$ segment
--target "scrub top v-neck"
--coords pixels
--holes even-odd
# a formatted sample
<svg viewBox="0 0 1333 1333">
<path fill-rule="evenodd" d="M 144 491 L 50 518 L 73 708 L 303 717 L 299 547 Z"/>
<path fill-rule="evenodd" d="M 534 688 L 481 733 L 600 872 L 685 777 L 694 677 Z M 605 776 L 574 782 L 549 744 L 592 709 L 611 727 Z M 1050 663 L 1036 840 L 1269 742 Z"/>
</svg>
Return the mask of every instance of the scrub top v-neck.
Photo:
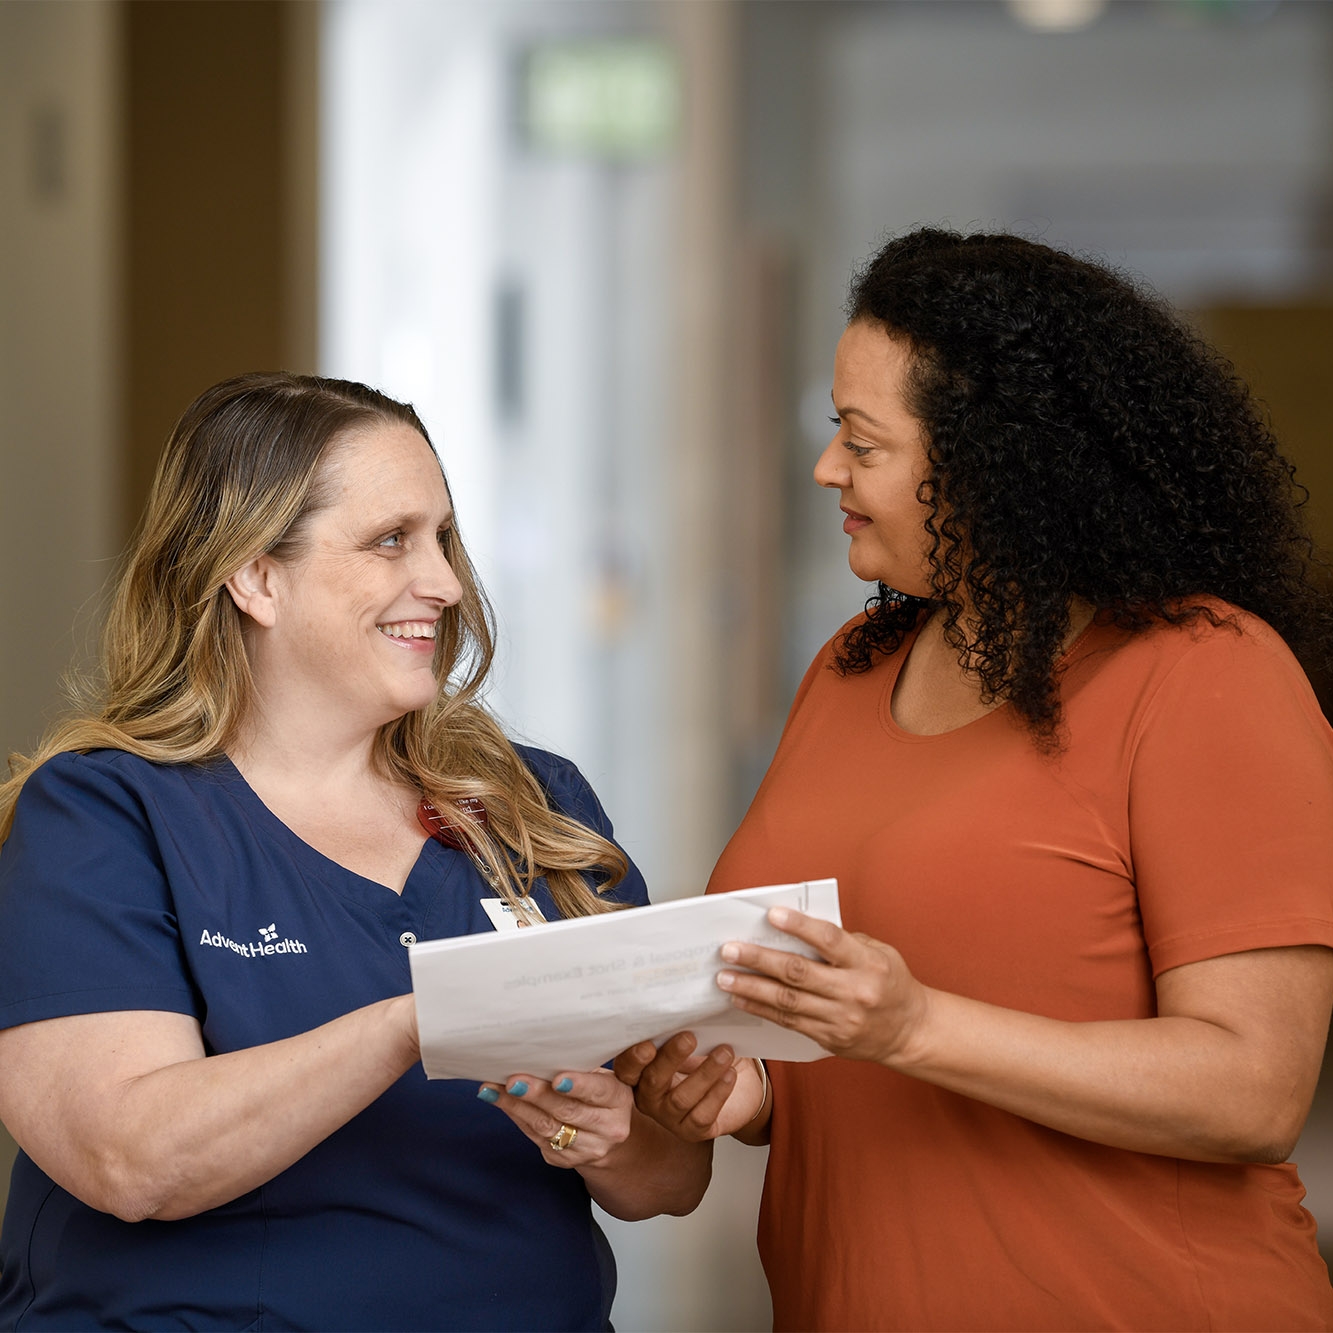
<svg viewBox="0 0 1333 1333">
<path fill-rule="evenodd" d="M 495 891 L 483 882 L 467 855 L 426 837 L 400 894 L 382 883 L 348 869 L 308 844 L 269 810 L 229 759 L 217 764 L 219 777 L 246 812 L 256 832 L 264 832 L 287 847 L 294 861 L 307 868 L 312 876 L 385 922 L 386 927 L 400 944 L 488 931 L 494 926 L 481 904 L 484 899 L 495 897 Z M 533 898 L 547 920 L 559 916 L 543 880 L 534 889 Z"/>
<path fill-rule="evenodd" d="M 225 1206 L 182 1221 L 129 1224 L 80 1204 L 20 1153 L 0 1239 L 0 1328 L 605 1328 L 615 1270 L 578 1173 L 551 1168 L 504 1115 L 477 1100 L 473 1083 L 426 1080 L 419 1066 L 285 1172 Z M 150 1008 L 197 1017 L 210 1055 L 277 1040 L 410 988 L 407 943 L 492 930 L 481 900 L 495 896 L 465 855 L 426 839 L 401 895 L 332 861 L 280 823 L 227 760 L 207 765 L 156 765 L 116 750 L 56 756 L 31 776 L 19 802 L 13 834 L 0 852 L 0 1027 L 77 1013 Z M 557 809 L 609 836 L 610 824 L 590 788 L 572 763 L 526 748 L 522 755 Z M 619 902 L 646 903 L 643 878 L 633 869 L 612 894 Z M 533 894 L 548 919 L 557 915 L 544 885 Z"/>
</svg>

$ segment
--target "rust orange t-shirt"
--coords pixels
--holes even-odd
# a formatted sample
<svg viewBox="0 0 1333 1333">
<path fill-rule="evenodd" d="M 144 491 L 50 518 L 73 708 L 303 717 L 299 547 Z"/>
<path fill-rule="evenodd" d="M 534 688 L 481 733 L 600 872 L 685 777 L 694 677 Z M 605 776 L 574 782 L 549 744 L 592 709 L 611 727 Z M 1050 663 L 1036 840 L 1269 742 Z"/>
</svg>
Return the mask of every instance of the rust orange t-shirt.
<svg viewBox="0 0 1333 1333">
<path fill-rule="evenodd" d="M 716 866 L 708 891 L 837 876 L 845 926 L 893 944 L 923 983 L 992 1003 L 1073 1022 L 1153 1016 L 1155 975 L 1180 965 L 1250 948 L 1333 942 L 1333 737 L 1293 656 L 1265 623 L 1235 611 L 1241 629 L 1163 626 L 1132 635 L 1094 623 L 1066 655 L 1062 692 L 1067 743 L 1057 756 L 1042 756 L 1007 706 L 942 736 L 907 734 L 894 723 L 889 700 L 909 643 L 864 674 L 837 674 L 826 645 L 801 684 L 776 755 L 745 819 Z M 772 1144 L 758 1232 L 778 1329 L 1296 1329 L 1333 1327 L 1333 1294 L 1294 1166 L 1210 1164 L 1114 1149 L 1067 1135 L 871 1063 L 827 1059 L 809 1064 L 773 1064 Z"/>
</svg>

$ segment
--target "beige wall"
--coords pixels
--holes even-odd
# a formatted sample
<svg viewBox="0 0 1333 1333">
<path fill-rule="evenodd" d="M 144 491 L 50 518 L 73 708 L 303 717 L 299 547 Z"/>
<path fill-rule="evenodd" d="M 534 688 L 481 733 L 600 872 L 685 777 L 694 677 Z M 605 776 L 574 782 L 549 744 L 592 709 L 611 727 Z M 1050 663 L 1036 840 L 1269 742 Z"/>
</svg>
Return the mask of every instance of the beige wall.
<svg viewBox="0 0 1333 1333">
<path fill-rule="evenodd" d="M 6 752 L 30 745 L 56 706 L 55 684 L 72 657 L 71 621 L 100 588 L 118 545 L 117 392 L 123 365 L 116 336 L 119 160 L 117 26 L 114 6 L 77 1 L 59 5 L 0 4 L 0 124 L 3 128 L 3 183 L 0 192 L 0 405 L 0 553 L 6 574 L 0 587 L 0 744 Z"/>
<path fill-rule="evenodd" d="M 1206 336 L 1231 359 L 1267 412 L 1284 454 L 1296 467 L 1296 477 L 1310 492 L 1306 512 L 1310 532 L 1323 552 L 1333 553 L 1333 399 L 1329 394 L 1330 366 L 1333 362 L 1333 304 L 1327 301 L 1278 306 L 1218 306 L 1199 312 L 1196 319 Z M 1333 718 L 1333 676 L 1313 672 L 1314 682 L 1326 712 Z"/>
<path fill-rule="evenodd" d="M 0 584 L 0 611 L 9 630 L 0 642 L 0 743 L 5 753 L 30 746 L 59 705 L 58 681 L 76 645 L 71 621 L 80 612 L 81 647 L 95 618 L 93 605 L 142 503 L 158 451 L 171 423 L 194 394 L 224 376 L 259 368 L 315 369 L 315 5 L 201 0 L 185 6 L 132 0 L 71 0 L 61 4 L 0 4 L 0 239 L 0 463 L 0 545 L 9 575 Z"/>
<path fill-rule="evenodd" d="M 1197 314 L 1198 323 L 1212 342 L 1230 358 L 1270 414 L 1272 425 L 1286 455 L 1297 467 L 1297 476 L 1311 492 L 1308 511 L 1312 533 L 1323 549 L 1333 552 L 1333 400 L 1329 393 L 1330 366 L 1333 362 L 1333 304 L 1327 303 L 1276 306 L 1230 306 L 1210 308 Z"/>
<path fill-rule="evenodd" d="M 313 53 L 317 5 L 198 0 L 184 5 L 132 0 L 121 4 L 124 25 L 126 157 L 124 287 L 126 522 L 131 524 L 141 507 L 162 441 L 178 414 L 199 391 L 222 378 L 257 369 L 314 370 L 315 177 Z"/>
</svg>

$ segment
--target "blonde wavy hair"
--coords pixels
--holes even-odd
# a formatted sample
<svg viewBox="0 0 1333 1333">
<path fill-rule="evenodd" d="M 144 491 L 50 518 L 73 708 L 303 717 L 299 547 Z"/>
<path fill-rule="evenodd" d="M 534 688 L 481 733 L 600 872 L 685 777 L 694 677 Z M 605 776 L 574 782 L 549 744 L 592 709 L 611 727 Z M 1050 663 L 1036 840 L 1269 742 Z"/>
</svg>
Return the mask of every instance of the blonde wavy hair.
<svg viewBox="0 0 1333 1333">
<path fill-rule="evenodd" d="M 265 372 L 232 378 L 206 390 L 185 411 L 166 442 L 145 512 L 116 585 L 104 630 L 101 669 L 95 684 L 75 693 L 75 711 L 51 730 L 31 756 L 10 756 L 11 777 L 0 788 L 0 844 L 8 837 L 21 787 L 37 766 L 60 752 L 114 748 L 160 763 L 201 763 L 224 756 L 252 706 L 253 682 L 242 638 L 242 616 L 224 585 L 229 577 L 261 552 L 286 560 L 300 553 L 309 518 L 331 501 L 322 462 L 339 439 L 378 424 L 406 424 L 430 440 L 414 409 L 356 382 Z M 413 787 L 449 816 L 504 898 L 517 907 L 543 876 L 563 917 L 592 915 L 617 906 L 599 896 L 623 877 L 629 865 L 620 849 L 590 828 L 552 809 L 544 791 L 479 697 L 494 656 L 493 616 L 455 529 L 450 531 L 445 553 L 463 589 L 460 603 L 445 610 L 437 632 L 435 671 L 440 686 L 433 703 L 380 729 L 374 758 L 383 775 Z M 485 825 L 456 804 L 470 796 L 485 803 Z"/>
</svg>

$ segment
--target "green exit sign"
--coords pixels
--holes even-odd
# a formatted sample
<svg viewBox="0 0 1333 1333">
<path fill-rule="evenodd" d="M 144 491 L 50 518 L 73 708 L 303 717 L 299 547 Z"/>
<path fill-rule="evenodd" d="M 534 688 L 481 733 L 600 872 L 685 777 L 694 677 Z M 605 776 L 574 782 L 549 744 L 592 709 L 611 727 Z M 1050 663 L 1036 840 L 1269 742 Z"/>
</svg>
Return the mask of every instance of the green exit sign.
<svg viewBox="0 0 1333 1333">
<path fill-rule="evenodd" d="M 538 150 L 624 161 L 657 157 L 670 149 L 676 138 L 680 115 L 679 71 L 672 49 L 662 42 L 646 39 L 561 40 L 533 47 L 527 54 L 523 74 L 522 119 L 528 143 Z"/>
</svg>

